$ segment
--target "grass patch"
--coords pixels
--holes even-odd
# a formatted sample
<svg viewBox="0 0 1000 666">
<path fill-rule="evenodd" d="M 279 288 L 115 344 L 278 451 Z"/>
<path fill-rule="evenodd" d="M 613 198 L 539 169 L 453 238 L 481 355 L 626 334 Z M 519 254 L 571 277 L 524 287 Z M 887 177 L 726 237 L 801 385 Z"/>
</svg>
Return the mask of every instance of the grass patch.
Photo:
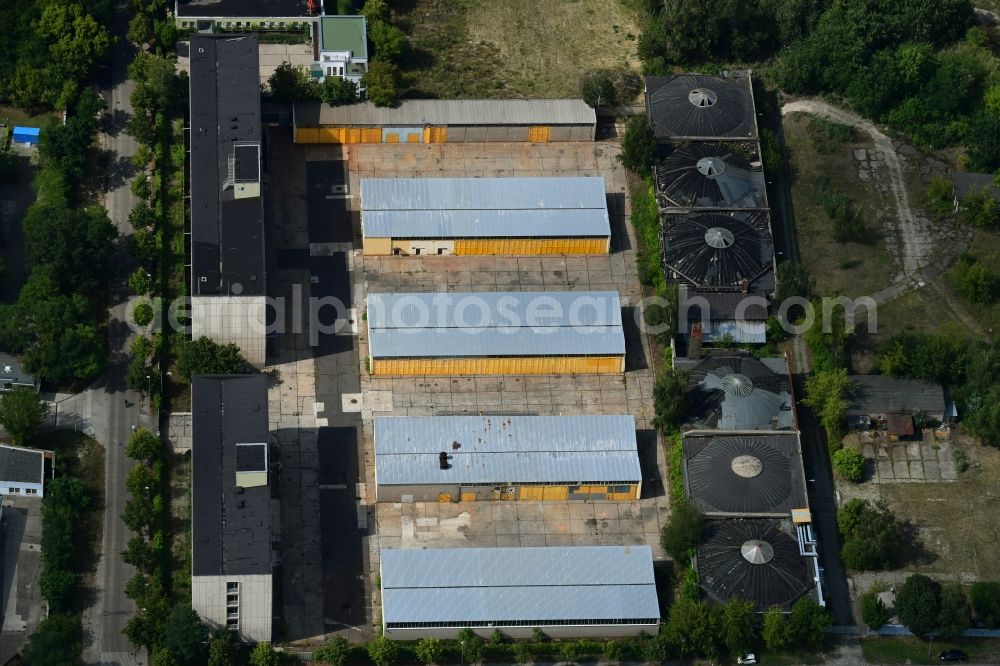
<svg viewBox="0 0 1000 666">
<path fill-rule="evenodd" d="M 35 115 L 14 106 L 0 105 L 0 124 L 5 124 L 34 127 L 41 127 L 49 118 L 58 119 L 58 115 L 54 112 L 47 112 Z"/>
<path fill-rule="evenodd" d="M 939 664 L 938 654 L 946 649 L 961 649 L 967 653 L 973 662 L 994 663 L 1000 662 L 1000 640 L 992 639 L 967 639 L 957 642 L 942 642 L 936 641 L 932 644 L 919 638 L 904 636 L 865 638 L 861 640 L 862 651 L 865 658 L 869 663 L 888 664 Z"/>
<path fill-rule="evenodd" d="M 902 559 L 906 561 L 905 570 L 927 574 L 946 573 L 967 579 L 982 580 L 994 579 L 1000 567 L 1000 551 L 995 547 L 1000 531 L 1000 512 L 996 511 L 994 494 L 1000 485 L 1000 451 L 994 448 L 979 446 L 971 438 L 961 435 L 955 441 L 969 458 L 968 468 L 955 483 L 884 484 L 880 486 L 881 496 L 887 500 L 893 513 L 902 521 L 909 521 L 914 527 L 922 545 L 923 557 L 918 553 L 906 554 Z"/>
<path fill-rule="evenodd" d="M 897 269 L 881 242 L 838 242 L 835 219 L 839 216 L 848 221 L 846 231 L 855 231 L 859 225 L 868 230 L 879 230 L 876 239 L 881 236 L 882 215 L 892 214 L 891 203 L 883 200 L 871 183 L 860 180 L 853 149 L 873 147 L 870 141 L 856 140 L 840 143 L 836 149 L 820 158 L 812 135 L 818 131 L 810 128 L 815 118 L 806 114 L 790 114 L 783 122 L 790 164 L 793 203 L 800 258 L 816 280 L 818 292 L 823 295 L 842 295 L 854 297 L 873 293 L 891 284 Z"/>
<path fill-rule="evenodd" d="M 857 140 L 857 133 L 854 127 L 846 124 L 837 123 L 818 116 L 810 116 L 806 128 L 807 133 L 818 153 L 829 154 L 838 152 L 840 148 Z"/>
<path fill-rule="evenodd" d="M 490 0 L 415 0 L 397 13 L 393 20 L 410 36 L 412 50 L 402 62 L 403 78 L 411 97 L 472 98 L 535 97 L 578 97 L 581 77 L 587 72 L 601 68 L 640 67 L 635 51 L 639 13 L 620 2 L 601 0 L 555 0 L 540 5 L 529 0 L 494 2 Z"/>
</svg>

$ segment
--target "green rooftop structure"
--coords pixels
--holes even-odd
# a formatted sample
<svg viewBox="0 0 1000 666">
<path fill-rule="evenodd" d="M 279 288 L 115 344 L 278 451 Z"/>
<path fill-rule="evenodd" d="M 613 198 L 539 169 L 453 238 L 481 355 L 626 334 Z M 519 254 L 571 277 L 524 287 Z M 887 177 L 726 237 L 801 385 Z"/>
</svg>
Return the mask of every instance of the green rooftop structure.
<svg viewBox="0 0 1000 666">
<path fill-rule="evenodd" d="M 366 20 L 363 15 L 321 16 L 320 23 L 320 58 L 313 69 L 314 76 L 318 69 L 320 77 L 337 76 L 360 83 L 361 78 L 367 70 L 368 57 Z"/>
</svg>

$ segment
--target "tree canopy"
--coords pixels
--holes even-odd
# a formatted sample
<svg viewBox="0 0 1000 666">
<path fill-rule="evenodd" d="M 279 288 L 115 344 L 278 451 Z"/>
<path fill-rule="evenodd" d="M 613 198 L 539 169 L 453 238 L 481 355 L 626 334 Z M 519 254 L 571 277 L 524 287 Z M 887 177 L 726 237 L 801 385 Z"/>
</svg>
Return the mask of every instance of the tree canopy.
<svg viewBox="0 0 1000 666">
<path fill-rule="evenodd" d="M 843 539 L 841 550 L 841 556 L 844 563 L 849 569 L 864 570 L 892 569 L 897 566 L 904 541 L 904 533 L 901 525 L 888 508 L 884 501 L 873 503 L 855 498 L 848 501 L 839 511 L 837 517 L 838 527 Z"/>
<path fill-rule="evenodd" d="M 701 541 L 705 531 L 705 523 L 704 516 L 692 505 L 686 501 L 672 502 L 670 517 L 666 525 L 662 528 L 660 538 L 662 547 L 675 561 L 686 562 L 689 558 L 689 551 Z"/>
<path fill-rule="evenodd" d="M 937 582 L 921 574 L 915 574 L 908 577 L 897 593 L 895 608 L 899 621 L 917 635 L 925 635 L 933 631 L 937 626 L 939 620 L 941 587 Z"/>
<path fill-rule="evenodd" d="M 0 423 L 11 437 L 13 445 L 24 446 L 45 422 L 49 412 L 48 403 L 43 400 L 35 390 L 24 388 L 18 388 L 0 396 Z"/>
<path fill-rule="evenodd" d="M 36 631 L 30 636 L 23 650 L 24 666 L 82 666 L 81 649 L 81 627 L 77 618 L 66 614 L 52 613 L 41 621 Z"/>
<path fill-rule="evenodd" d="M 232 343 L 221 345 L 203 336 L 194 340 L 184 342 L 179 351 L 177 362 L 178 371 L 186 379 L 190 380 L 195 374 L 237 374 L 243 372 L 247 367 L 247 363 L 240 353 L 239 347 Z"/>
</svg>

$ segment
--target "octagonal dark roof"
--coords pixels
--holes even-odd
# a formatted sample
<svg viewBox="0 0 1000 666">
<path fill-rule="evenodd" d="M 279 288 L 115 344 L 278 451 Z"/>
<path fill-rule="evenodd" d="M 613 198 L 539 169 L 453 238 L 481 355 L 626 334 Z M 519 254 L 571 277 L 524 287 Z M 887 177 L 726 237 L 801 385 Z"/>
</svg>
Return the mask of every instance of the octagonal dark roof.
<svg viewBox="0 0 1000 666">
<path fill-rule="evenodd" d="M 700 586 L 712 600 L 721 604 L 731 598 L 747 599 L 755 603 L 758 611 L 762 612 L 773 606 L 787 608 L 815 587 L 808 557 L 800 555 L 797 540 L 782 530 L 780 522 L 773 520 L 747 519 L 730 519 L 719 521 L 710 521 L 707 539 L 697 547 L 697 569 Z"/>
<path fill-rule="evenodd" d="M 647 114 L 656 138 L 665 141 L 692 139 L 757 138 L 757 133 L 749 75 L 711 76 L 696 74 L 684 74 L 664 77 L 649 77 L 645 78 Z"/>
<path fill-rule="evenodd" d="M 687 213 L 683 215 L 669 216 L 664 220 L 662 233 L 663 257 L 668 276 L 672 271 L 695 286 L 726 290 L 739 290 L 743 281 L 753 282 L 773 270 L 774 252 L 766 212 L 758 211 L 736 212 Z"/>
<path fill-rule="evenodd" d="M 794 509 L 807 507 L 804 478 L 799 441 L 794 433 L 769 435 L 728 435 L 706 434 L 686 435 L 682 442 L 686 489 L 691 502 L 706 514 L 787 515 Z"/>
<path fill-rule="evenodd" d="M 654 171 L 658 195 L 662 205 L 668 208 L 767 208 L 764 175 L 759 161 L 751 162 L 745 155 L 744 147 L 754 150 L 749 144 L 723 144 L 713 143 L 690 143 L 670 153 Z"/>
<path fill-rule="evenodd" d="M 788 374 L 779 373 L 754 357 L 732 355 L 705 359 L 692 369 L 689 375 L 689 386 L 693 406 L 687 418 L 690 427 L 724 430 L 792 430 L 795 424 Z"/>
</svg>

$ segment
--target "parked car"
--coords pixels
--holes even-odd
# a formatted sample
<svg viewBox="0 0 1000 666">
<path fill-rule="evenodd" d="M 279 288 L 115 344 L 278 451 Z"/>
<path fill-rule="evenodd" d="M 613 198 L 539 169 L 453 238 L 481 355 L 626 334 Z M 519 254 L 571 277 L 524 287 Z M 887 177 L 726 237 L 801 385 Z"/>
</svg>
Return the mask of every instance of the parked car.
<svg viewBox="0 0 1000 666">
<path fill-rule="evenodd" d="M 737 664 L 744 665 L 754 665 L 758 664 L 758 662 L 755 653 L 749 653 L 744 655 L 737 658 Z"/>
<path fill-rule="evenodd" d="M 963 650 L 956 649 L 942 651 L 939 655 L 939 660 L 942 662 L 967 662 L 968 656 Z"/>
</svg>

